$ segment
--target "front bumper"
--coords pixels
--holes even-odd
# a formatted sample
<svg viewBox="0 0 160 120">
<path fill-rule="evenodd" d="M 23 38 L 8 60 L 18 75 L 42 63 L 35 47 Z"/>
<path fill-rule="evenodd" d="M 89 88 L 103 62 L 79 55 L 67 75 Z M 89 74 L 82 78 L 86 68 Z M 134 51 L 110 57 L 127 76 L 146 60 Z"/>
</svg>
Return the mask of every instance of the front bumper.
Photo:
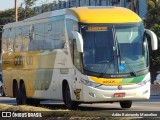
<svg viewBox="0 0 160 120">
<path fill-rule="evenodd" d="M 140 100 L 149 99 L 150 95 L 150 82 L 147 82 L 146 84 L 142 86 L 140 85 L 134 84 L 136 85 L 126 85 L 122 86 L 122 89 L 120 90 L 119 91 L 118 86 L 103 86 L 95 88 L 94 88 L 90 86 L 83 85 L 83 90 L 82 95 L 83 93 L 82 97 L 83 96 L 81 100 L 83 102 L 112 102 L 116 101 L 133 100 Z M 125 93 L 125 96 L 123 97 L 115 97 L 114 94 L 116 93 Z"/>
</svg>

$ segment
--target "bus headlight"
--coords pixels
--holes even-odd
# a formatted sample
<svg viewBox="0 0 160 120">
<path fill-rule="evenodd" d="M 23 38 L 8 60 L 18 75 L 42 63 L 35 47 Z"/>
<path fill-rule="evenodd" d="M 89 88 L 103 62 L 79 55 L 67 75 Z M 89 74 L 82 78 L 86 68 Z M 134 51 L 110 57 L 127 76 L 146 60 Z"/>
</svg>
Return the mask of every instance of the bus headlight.
<svg viewBox="0 0 160 120">
<path fill-rule="evenodd" d="M 147 84 L 147 82 L 150 82 L 150 78 L 146 78 L 148 79 L 145 79 L 139 83 L 137 84 L 140 85 L 142 86 Z"/>
<path fill-rule="evenodd" d="M 101 86 L 101 84 L 99 84 L 92 82 L 88 80 L 81 79 L 81 82 L 86 85 L 88 86 L 95 87 L 95 88 Z"/>
</svg>

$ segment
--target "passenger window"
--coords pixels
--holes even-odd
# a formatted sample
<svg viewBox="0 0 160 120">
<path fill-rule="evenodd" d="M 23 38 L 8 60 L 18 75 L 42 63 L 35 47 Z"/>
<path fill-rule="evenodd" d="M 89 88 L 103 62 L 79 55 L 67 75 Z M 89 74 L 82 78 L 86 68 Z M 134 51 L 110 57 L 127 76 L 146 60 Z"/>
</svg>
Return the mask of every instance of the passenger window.
<svg viewBox="0 0 160 120">
<path fill-rule="evenodd" d="M 13 44 L 14 48 L 12 49 L 16 52 L 19 52 L 21 47 L 22 41 L 22 29 L 23 28 L 19 27 L 13 30 L 15 30 L 15 38 Z"/>
<path fill-rule="evenodd" d="M 30 26 L 28 25 L 29 26 L 24 26 L 22 30 L 22 40 L 23 38 L 22 44 L 20 50 L 23 51 L 28 51 L 28 43 L 30 39 L 29 38 L 29 34 Z"/>
<path fill-rule="evenodd" d="M 15 49 L 14 48 L 15 34 L 15 28 L 10 28 L 9 30 L 9 34 L 8 47 L 8 51 L 9 53 L 14 51 Z"/>
<path fill-rule="evenodd" d="M 9 34 L 9 29 L 5 29 L 4 31 L 3 29 L 2 38 L 2 53 L 7 53 L 8 52 L 8 48 Z"/>
</svg>

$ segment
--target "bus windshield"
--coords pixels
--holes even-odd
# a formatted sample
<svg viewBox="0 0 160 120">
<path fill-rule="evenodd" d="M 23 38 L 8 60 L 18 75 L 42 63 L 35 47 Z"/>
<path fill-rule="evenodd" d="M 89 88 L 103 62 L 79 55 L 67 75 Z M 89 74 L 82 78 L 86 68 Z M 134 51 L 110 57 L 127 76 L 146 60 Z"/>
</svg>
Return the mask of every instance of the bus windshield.
<svg viewBox="0 0 160 120">
<path fill-rule="evenodd" d="M 137 24 L 117 25 L 82 25 L 80 26 L 81 32 L 84 42 L 84 47 L 83 60 L 84 70 L 85 70 L 98 73 L 109 74 L 127 74 L 133 72 L 135 73 L 139 71 L 145 70 L 148 66 L 148 53 L 147 42 L 144 38 L 144 28 L 142 23 L 135 23 Z"/>
</svg>

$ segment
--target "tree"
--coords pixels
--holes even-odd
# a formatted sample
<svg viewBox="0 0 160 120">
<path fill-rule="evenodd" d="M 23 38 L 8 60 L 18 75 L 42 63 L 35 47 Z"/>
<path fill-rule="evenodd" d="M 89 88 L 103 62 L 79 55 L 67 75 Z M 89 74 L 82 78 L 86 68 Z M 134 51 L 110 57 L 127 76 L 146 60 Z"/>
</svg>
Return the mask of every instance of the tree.
<svg viewBox="0 0 160 120">
<path fill-rule="evenodd" d="M 160 0 L 148 0 L 148 11 L 146 17 L 147 15 L 146 19 L 147 18 L 145 22 L 147 30 L 148 29 L 152 29 L 150 30 L 154 31 L 158 38 L 158 43 L 159 45 L 158 45 L 160 49 L 160 12 L 159 13 L 160 9 Z M 152 78 L 152 80 L 155 80 L 156 74 L 157 76 L 156 72 L 159 70 L 160 66 L 160 51 L 159 49 L 155 51 L 152 51 L 150 47 L 149 47 L 150 49 L 150 67 L 151 65 L 150 69 Z M 149 46 L 152 46 L 150 45 L 150 40 L 147 42 L 149 42 Z"/>
<path fill-rule="evenodd" d="M 0 12 L 0 25 L 3 25 L 8 23 L 15 22 L 15 13 L 14 15 L 15 9 L 7 9 L 9 10 L 1 11 Z M 27 17 L 31 17 L 35 15 L 36 15 L 34 11 L 31 9 L 30 8 L 26 10 L 24 8 L 20 7 L 19 8 L 18 12 L 19 20 L 23 20 L 25 16 L 24 17 L 24 12 L 26 12 L 26 17 L 29 18 Z"/>
<path fill-rule="evenodd" d="M 44 4 L 41 6 L 42 12 L 47 12 L 52 10 L 53 3 L 49 3 L 51 4 Z"/>
<path fill-rule="evenodd" d="M 16 21 L 15 20 L 15 13 L 14 15 L 15 11 L 14 9 L 9 9 L 5 11 L 1 11 L 0 14 L 0 25 L 3 25 L 8 23 Z"/>
<path fill-rule="evenodd" d="M 139 12 L 139 0 L 131 0 L 129 6 L 129 8 L 138 14 Z"/>
<path fill-rule="evenodd" d="M 30 13 L 26 13 L 30 11 L 31 11 L 31 7 L 36 4 L 34 3 L 38 0 L 23 0 L 25 1 L 21 4 L 21 8 L 24 4 L 25 7 L 23 8 L 25 9 L 24 14 L 24 19 L 25 19 L 29 16 L 26 16 Z"/>
<path fill-rule="evenodd" d="M 152 28 L 150 27 L 154 26 L 155 23 L 160 24 L 160 11 L 159 13 L 160 9 L 160 0 L 148 0 L 148 12 L 147 16 L 146 23 L 147 26 L 145 27 Z"/>
</svg>

